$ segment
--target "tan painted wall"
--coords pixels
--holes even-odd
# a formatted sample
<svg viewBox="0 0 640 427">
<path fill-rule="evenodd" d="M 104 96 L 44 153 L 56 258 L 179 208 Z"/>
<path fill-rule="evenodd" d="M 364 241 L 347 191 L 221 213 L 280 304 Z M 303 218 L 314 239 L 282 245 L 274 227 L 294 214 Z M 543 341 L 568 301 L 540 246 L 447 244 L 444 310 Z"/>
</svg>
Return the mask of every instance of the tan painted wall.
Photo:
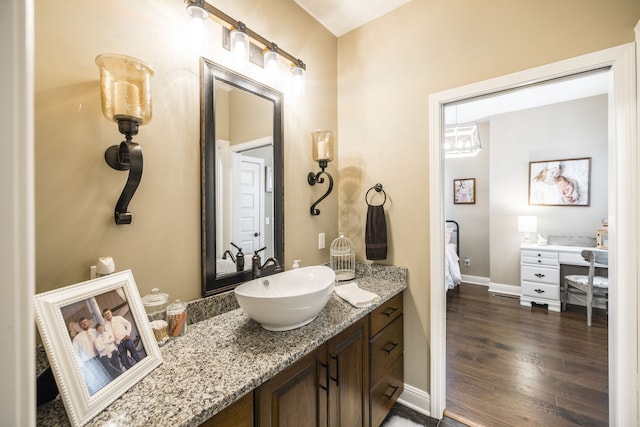
<svg viewBox="0 0 640 427">
<path fill-rule="evenodd" d="M 181 0 L 48 1 L 36 0 L 35 33 L 36 277 L 37 293 L 89 279 L 89 267 L 101 256 L 113 256 L 118 270 L 132 269 L 141 295 L 157 287 L 169 293 L 172 299 L 190 300 L 200 298 L 200 202 L 199 105 L 200 55 L 230 68 L 230 54 L 221 47 L 221 25 L 211 19 L 206 25 L 204 43 L 200 48 L 192 36 L 192 26 Z M 321 127 L 337 131 L 337 39 L 290 0 L 219 0 L 215 6 L 308 63 L 306 97 L 299 99 L 288 95 L 287 65 L 282 63 L 284 102 L 285 187 L 285 265 L 290 267 L 292 259 L 302 259 L 303 266 L 329 261 L 328 250 L 317 250 L 317 232 L 324 231 L 329 239 L 337 235 L 337 194 L 333 194 L 321 204 L 322 216 L 310 217 L 309 207 L 321 189 L 310 189 L 305 174 L 318 167 L 310 160 L 311 131 Z M 156 70 L 152 82 L 153 118 L 134 139 L 144 150 L 144 171 L 141 183 L 129 206 L 134 218 L 131 225 L 114 225 L 113 210 L 128 175 L 111 169 L 103 159 L 104 149 L 123 140 L 115 123 L 105 120 L 100 109 L 99 73 L 93 59 L 99 54 L 108 52 L 126 54 L 146 61 Z M 251 64 L 245 75 L 264 82 L 262 70 Z M 335 165 L 330 165 L 329 170 L 335 174 Z"/>
<path fill-rule="evenodd" d="M 340 145 L 339 156 L 340 180 L 340 227 L 356 242 L 360 255 L 364 250 L 363 227 L 366 208 L 363 196 L 369 187 L 377 182 L 382 183 L 390 199 L 387 203 L 388 227 L 391 248 L 386 263 L 409 267 L 409 284 L 406 300 L 405 335 L 405 377 L 408 384 L 428 392 L 430 289 L 429 277 L 428 134 L 428 99 L 430 94 L 633 41 L 633 29 L 640 16 L 640 3 L 636 0 L 582 0 L 522 2 L 489 0 L 480 2 L 468 0 L 463 1 L 413 0 L 405 6 L 340 38 L 338 44 L 338 104 Z"/>
</svg>

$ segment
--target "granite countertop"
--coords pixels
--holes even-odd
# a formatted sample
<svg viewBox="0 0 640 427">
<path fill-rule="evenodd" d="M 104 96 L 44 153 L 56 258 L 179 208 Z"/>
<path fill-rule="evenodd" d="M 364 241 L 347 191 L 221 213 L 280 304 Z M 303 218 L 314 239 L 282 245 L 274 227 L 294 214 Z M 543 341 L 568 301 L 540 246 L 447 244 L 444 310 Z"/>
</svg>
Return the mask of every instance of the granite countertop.
<svg viewBox="0 0 640 427">
<path fill-rule="evenodd" d="M 406 268 L 375 266 L 368 266 L 363 277 L 359 271 L 356 280 L 359 287 L 376 293 L 381 297 L 379 302 L 367 308 L 355 308 L 334 293 L 325 307 L 314 321 L 300 328 L 282 332 L 267 331 L 247 316 L 242 309 L 234 309 L 190 325 L 187 334 L 171 341 L 161 348 L 163 363 L 92 419 L 87 426 L 197 426 L 257 387 L 380 305 L 406 288 Z M 39 407 L 37 413 L 37 425 L 70 425 L 60 396 L 53 401 Z"/>
</svg>

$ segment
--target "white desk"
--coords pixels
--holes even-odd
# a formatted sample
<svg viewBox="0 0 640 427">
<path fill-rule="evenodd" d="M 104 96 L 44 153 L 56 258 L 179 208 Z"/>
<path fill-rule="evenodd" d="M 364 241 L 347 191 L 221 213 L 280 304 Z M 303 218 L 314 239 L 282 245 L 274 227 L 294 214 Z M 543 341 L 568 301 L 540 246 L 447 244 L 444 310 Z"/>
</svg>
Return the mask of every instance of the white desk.
<svg viewBox="0 0 640 427">
<path fill-rule="evenodd" d="M 531 303 L 544 304 L 548 306 L 549 311 L 561 312 L 560 287 L 561 280 L 560 273 L 561 265 L 586 266 L 590 265 L 582 258 L 581 252 L 586 249 L 606 252 L 606 250 L 592 247 L 548 245 L 544 246 L 522 243 L 521 248 L 521 292 L 520 305 L 531 307 Z"/>
</svg>

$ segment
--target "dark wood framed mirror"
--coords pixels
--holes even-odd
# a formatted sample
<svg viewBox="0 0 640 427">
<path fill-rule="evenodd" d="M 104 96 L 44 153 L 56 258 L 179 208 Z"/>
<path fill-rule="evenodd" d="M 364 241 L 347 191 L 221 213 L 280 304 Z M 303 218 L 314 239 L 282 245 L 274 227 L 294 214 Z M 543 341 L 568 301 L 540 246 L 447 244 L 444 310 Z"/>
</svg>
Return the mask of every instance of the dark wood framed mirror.
<svg viewBox="0 0 640 427">
<path fill-rule="evenodd" d="M 282 93 L 217 64 L 205 58 L 201 58 L 201 163 L 202 295 L 207 296 L 233 289 L 237 284 L 252 279 L 252 257 L 255 251 L 264 248 L 260 253 L 262 261 L 274 256 L 281 264 L 284 256 L 283 197 Z M 262 270 L 262 275 L 273 274 L 273 266 Z M 244 267 L 238 260 L 238 252 L 243 253 Z"/>
</svg>

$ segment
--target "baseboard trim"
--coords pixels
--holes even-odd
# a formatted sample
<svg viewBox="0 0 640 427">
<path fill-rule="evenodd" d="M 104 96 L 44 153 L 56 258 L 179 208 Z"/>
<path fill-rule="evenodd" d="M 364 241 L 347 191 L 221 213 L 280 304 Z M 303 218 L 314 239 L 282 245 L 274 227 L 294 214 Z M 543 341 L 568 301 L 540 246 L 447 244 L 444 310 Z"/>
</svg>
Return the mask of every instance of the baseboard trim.
<svg viewBox="0 0 640 427">
<path fill-rule="evenodd" d="M 486 277 L 478 276 L 467 275 L 461 274 L 462 282 L 477 285 L 489 286 L 490 284 L 490 278 Z"/>
<path fill-rule="evenodd" d="M 404 385 L 404 389 L 397 402 L 413 410 L 430 417 L 430 397 L 428 393 L 415 387 L 405 383 Z"/>
<path fill-rule="evenodd" d="M 489 292 L 517 297 L 519 298 L 521 294 L 521 287 L 512 285 L 495 283 L 491 282 L 489 286 Z"/>
</svg>

